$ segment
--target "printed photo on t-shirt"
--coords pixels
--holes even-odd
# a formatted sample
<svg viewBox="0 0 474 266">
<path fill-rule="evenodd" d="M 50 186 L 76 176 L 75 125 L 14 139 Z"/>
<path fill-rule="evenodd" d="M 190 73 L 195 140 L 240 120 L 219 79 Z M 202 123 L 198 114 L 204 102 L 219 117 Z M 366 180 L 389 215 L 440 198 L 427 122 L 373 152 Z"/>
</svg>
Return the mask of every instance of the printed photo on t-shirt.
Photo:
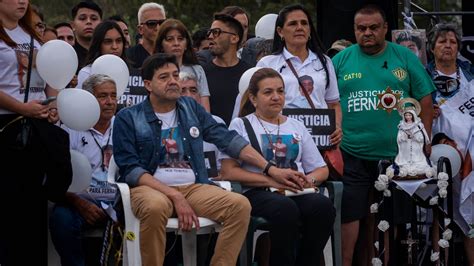
<svg viewBox="0 0 474 266">
<path fill-rule="evenodd" d="M 288 105 L 289 108 L 311 108 L 307 98 L 306 98 L 305 94 L 302 90 L 304 89 L 311 98 L 311 96 L 315 88 L 314 87 L 314 80 L 311 76 L 307 75 L 303 75 L 298 78 L 301 85 L 302 86 L 298 86 L 299 90 L 299 93 L 297 97 L 290 103 Z"/>
<path fill-rule="evenodd" d="M 109 202 L 113 202 L 117 189 L 113 184 L 109 183 L 107 178 L 108 176 L 108 169 L 113 150 L 113 147 L 110 143 L 102 147 L 103 153 L 103 163 L 101 159 L 101 166 L 96 169 L 92 174 L 92 179 L 90 187 L 87 190 L 88 195 L 96 200 L 100 201 Z"/>
<path fill-rule="evenodd" d="M 294 170 L 299 170 L 295 162 L 295 161 L 299 153 L 299 143 L 301 140 L 301 138 L 290 135 L 273 135 L 261 134 L 261 141 L 262 145 L 261 149 L 264 155 L 265 159 L 269 160 L 273 160 L 278 168 L 290 168 Z"/>
<path fill-rule="evenodd" d="M 165 129 L 161 131 L 162 142 L 161 145 L 161 150 L 159 168 L 181 168 L 190 169 L 191 167 L 189 162 L 186 156 L 184 156 L 184 151 L 182 141 L 178 126 L 173 128 Z"/>
<path fill-rule="evenodd" d="M 26 87 L 27 80 L 27 76 L 29 61 L 30 44 L 28 43 L 26 44 L 18 45 L 15 49 L 15 51 L 18 63 L 18 76 L 21 87 L 19 93 L 24 94 Z M 43 80 L 39 75 L 36 68 L 36 56 L 39 50 L 35 49 L 33 50 L 32 67 L 29 88 L 30 92 L 40 92 L 44 91 L 45 86 L 45 82 Z"/>
</svg>

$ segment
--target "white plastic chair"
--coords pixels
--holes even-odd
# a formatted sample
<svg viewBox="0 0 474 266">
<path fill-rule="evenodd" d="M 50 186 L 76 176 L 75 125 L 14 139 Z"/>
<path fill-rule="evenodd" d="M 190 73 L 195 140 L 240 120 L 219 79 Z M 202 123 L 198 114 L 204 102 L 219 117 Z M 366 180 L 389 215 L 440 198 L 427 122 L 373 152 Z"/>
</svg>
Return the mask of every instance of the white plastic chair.
<svg viewBox="0 0 474 266">
<path fill-rule="evenodd" d="M 118 175 L 118 168 L 112 156 L 109 163 L 108 174 L 108 182 L 115 183 L 118 187 L 121 193 L 125 219 L 125 235 L 126 241 L 124 242 L 123 253 L 123 266 L 129 266 L 142 265 L 140 249 L 140 222 L 138 218 L 136 218 L 131 209 L 130 200 L 130 192 L 129 187 L 126 183 L 116 182 L 116 178 Z M 166 230 L 168 232 L 175 232 L 180 235 L 182 238 L 183 262 L 185 266 L 195 266 L 197 263 L 197 254 L 196 235 L 207 234 L 220 231 L 222 227 L 221 224 L 206 218 L 198 217 L 200 225 L 200 229 L 198 230 L 193 229 L 188 232 L 179 231 L 178 218 L 169 218 L 167 223 Z"/>
</svg>

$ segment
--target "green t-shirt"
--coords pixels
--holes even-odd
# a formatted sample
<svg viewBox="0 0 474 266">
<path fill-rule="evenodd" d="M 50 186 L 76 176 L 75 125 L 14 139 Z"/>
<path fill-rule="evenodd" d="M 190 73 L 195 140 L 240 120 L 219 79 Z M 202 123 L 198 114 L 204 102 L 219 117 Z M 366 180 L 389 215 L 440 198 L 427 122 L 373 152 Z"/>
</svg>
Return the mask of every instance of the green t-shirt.
<svg viewBox="0 0 474 266">
<path fill-rule="evenodd" d="M 401 94 L 401 98 L 410 97 L 418 100 L 430 94 L 435 88 L 424 67 L 414 53 L 402 46 L 387 41 L 387 45 L 382 54 L 370 56 L 363 53 L 358 45 L 354 45 L 340 52 L 333 58 L 333 62 L 337 76 L 342 110 L 342 127 L 344 135 L 341 146 L 343 150 L 356 157 L 368 160 L 390 159 L 396 156 L 397 150 L 397 126 L 401 118 L 395 108 L 391 113 L 383 109 L 378 109 L 379 99 L 377 95 L 382 93 L 389 87 L 395 92 Z"/>
</svg>

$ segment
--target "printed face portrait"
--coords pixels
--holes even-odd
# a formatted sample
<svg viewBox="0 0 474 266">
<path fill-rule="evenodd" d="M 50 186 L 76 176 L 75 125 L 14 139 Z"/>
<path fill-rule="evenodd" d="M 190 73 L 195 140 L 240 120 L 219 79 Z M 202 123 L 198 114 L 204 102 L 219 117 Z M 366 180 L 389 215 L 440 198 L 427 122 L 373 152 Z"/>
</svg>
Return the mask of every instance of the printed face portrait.
<svg viewBox="0 0 474 266">
<path fill-rule="evenodd" d="M 403 41 L 399 43 L 401 45 L 406 47 L 412 51 L 418 58 L 419 56 L 419 50 L 415 42 L 414 41 L 406 40 L 408 41 Z"/>
<path fill-rule="evenodd" d="M 113 154 L 113 150 L 112 145 L 109 145 L 105 147 L 104 152 L 104 164 L 107 169 L 108 169 L 109 165 L 111 159 Z"/>
<path fill-rule="evenodd" d="M 314 82 L 311 76 L 304 76 L 299 78 L 301 83 L 303 87 L 309 95 L 313 92 L 314 88 Z"/>
<path fill-rule="evenodd" d="M 29 58 L 28 51 L 22 51 L 19 50 L 15 51 L 18 63 L 18 78 L 23 89 L 26 84 L 27 72 L 27 71 L 29 63 Z M 39 51 L 35 49 L 33 52 L 33 60 L 32 67 L 36 69 L 36 57 L 38 52 Z"/>
<path fill-rule="evenodd" d="M 392 42 L 398 44 L 407 48 L 415 54 L 423 65 L 426 65 L 427 61 L 426 48 L 427 40 L 426 33 L 424 29 L 415 29 L 411 30 L 401 29 L 392 30 Z"/>
</svg>

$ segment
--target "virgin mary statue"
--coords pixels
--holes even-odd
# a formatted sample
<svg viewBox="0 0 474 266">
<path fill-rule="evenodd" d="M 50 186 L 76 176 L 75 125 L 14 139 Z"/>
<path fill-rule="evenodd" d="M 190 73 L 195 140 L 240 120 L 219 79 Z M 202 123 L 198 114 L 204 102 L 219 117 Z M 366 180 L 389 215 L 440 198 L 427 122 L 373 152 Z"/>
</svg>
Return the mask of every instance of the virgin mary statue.
<svg viewBox="0 0 474 266">
<path fill-rule="evenodd" d="M 398 146 L 398 153 L 395 159 L 395 167 L 399 169 L 398 177 L 409 177 L 426 176 L 431 177 L 432 173 L 431 163 L 425 153 L 424 148 L 426 144 L 430 144 L 430 137 L 428 136 L 423 124 L 418 116 L 421 108 L 418 102 L 415 99 L 407 98 L 400 101 L 398 108 L 398 110 L 402 118 L 398 126 L 397 142 Z M 412 103 L 413 106 L 404 107 L 406 103 Z"/>
</svg>

